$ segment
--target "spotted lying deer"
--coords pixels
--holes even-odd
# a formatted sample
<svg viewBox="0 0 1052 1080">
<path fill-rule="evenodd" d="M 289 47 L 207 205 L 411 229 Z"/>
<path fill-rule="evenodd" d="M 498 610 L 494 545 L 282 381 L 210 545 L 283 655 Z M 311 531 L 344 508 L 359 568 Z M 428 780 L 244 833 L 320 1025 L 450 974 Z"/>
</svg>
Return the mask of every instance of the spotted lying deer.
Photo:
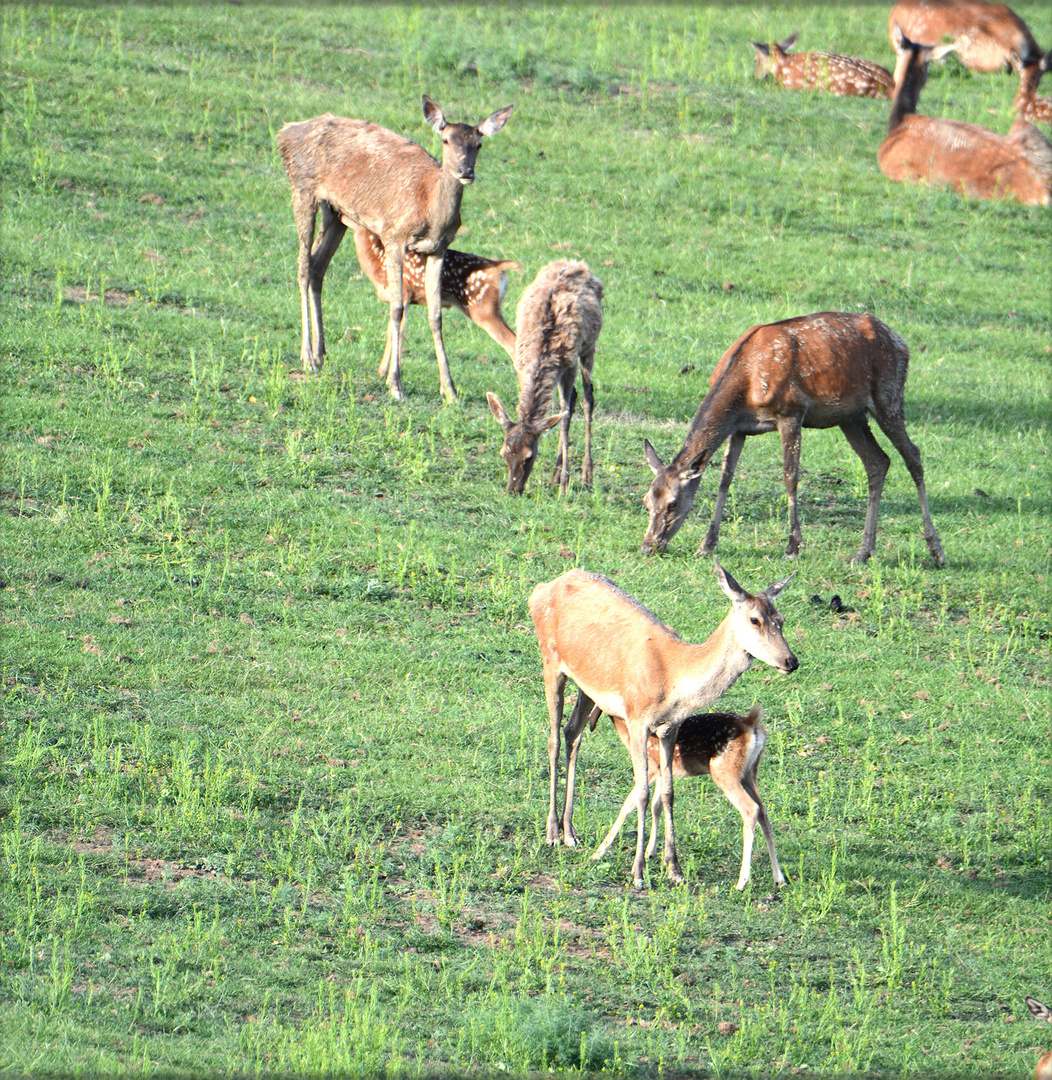
<svg viewBox="0 0 1052 1080">
<path fill-rule="evenodd" d="M 891 99 L 894 83 L 891 72 L 879 65 L 863 59 L 829 52 L 788 53 L 799 35 L 795 32 L 780 43 L 763 44 L 752 41 L 756 54 L 754 77 L 760 80 L 770 75 L 787 89 L 814 89 L 826 91 L 839 96 L 854 96 Z"/>
</svg>

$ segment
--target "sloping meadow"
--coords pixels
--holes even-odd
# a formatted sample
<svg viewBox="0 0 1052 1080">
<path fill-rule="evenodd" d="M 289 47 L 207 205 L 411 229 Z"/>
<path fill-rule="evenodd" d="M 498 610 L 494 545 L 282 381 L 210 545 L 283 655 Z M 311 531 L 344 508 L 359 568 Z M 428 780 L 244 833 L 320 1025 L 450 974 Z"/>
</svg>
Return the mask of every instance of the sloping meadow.
<svg viewBox="0 0 1052 1080">
<path fill-rule="evenodd" d="M 5 1068 L 17 1073 L 523 1074 L 565 1070 L 633 1075 L 1027 1076 L 1050 1034 L 1028 1020 L 1023 995 L 1052 998 L 1052 810 L 1048 211 L 887 183 L 875 165 L 889 103 L 796 92 L 753 81 L 751 41 L 784 39 L 894 65 L 882 6 L 13 6 L 2 8 L 3 461 L 0 560 L 4 706 L 0 731 L 0 1000 Z M 666 460 L 680 445 L 719 356 L 748 326 L 819 310 L 872 311 L 911 345 L 906 424 L 921 453 L 948 566 L 930 565 L 913 482 L 893 450 L 873 560 L 849 565 L 863 532 L 866 474 L 839 431 L 804 431 L 800 492 L 805 548 L 792 564 L 777 437 L 748 439 L 724 516 L 718 559 L 753 591 L 797 570 L 778 602 L 800 669 L 789 677 L 755 665 L 720 702 L 741 713 L 759 700 L 770 737 L 758 777 L 790 884 L 776 894 L 762 844 L 745 894 L 734 891 L 742 835 L 737 813 L 705 778 L 677 784 L 678 844 L 688 884 L 670 888 L 654 859 L 647 891 L 631 889 L 632 827 L 601 863 L 590 860 L 632 781 L 628 758 L 605 718 L 581 747 L 575 851 L 545 846 L 548 717 L 527 600 L 532 587 L 576 565 L 607 574 L 689 640 L 704 641 L 728 609 L 708 557 L 696 557 L 716 489 L 714 468 L 667 556 L 643 558 L 646 437 Z M 387 316 L 345 242 L 332 261 L 323 295 L 329 355 L 319 375 L 300 372 L 296 239 L 287 184 L 273 141 L 281 124 L 327 112 L 373 120 L 440 152 L 420 110 L 426 92 L 456 121 L 516 105 L 505 129 L 483 144 L 457 248 L 515 261 L 504 313 L 548 260 L 584 258 L 607 289 L 596 364 L 595 485 L 577 484 L 584 432 L 573 424 L 569 495 L 550 488 L 554 433 L 521 499 L 509 497 L 487 390 L 514 401 L 516 378 L 505 353 L 457 312 L 445 313 L 445 340 L 462 405 L 442 406 L 427 318 L 410 312 L 400 405 L 376 376 Z M 933 70 L 920 109 L 1008 130 L 1016 77 L 967 73 L 952 58 Z M 1048 9 L 1021 5 L 1040 43 L 1052 44 Z"/>
</svg>

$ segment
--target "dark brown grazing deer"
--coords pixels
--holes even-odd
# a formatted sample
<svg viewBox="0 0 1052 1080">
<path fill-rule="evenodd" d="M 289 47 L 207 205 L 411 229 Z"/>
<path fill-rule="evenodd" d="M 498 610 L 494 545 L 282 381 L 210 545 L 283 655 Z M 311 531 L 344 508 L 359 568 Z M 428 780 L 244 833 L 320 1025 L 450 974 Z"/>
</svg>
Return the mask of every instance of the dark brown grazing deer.
<svg viewBox="0 0 1052 1080">
<path fill-rule="evenodd" d="M 743 891 L 749 880 L 755 828 L 759 824 L 767 845 L 776 887 L 784 886 L 786 879 L 778 863 L 772 827 L 757 788 L 757 768 L 766 744 L 766 730 L 760 720 L 762 708 L 756 703 L 747 716 L 720 712 L 695 714 L 683 720 L 677 733 L 672 762 L 672 776 L 677 779 L 708 774 L 741 816 L 743 824 L 743 853 L 737 889 Z M 636 806 L 635 791 L 628 796 L 615 823 L 597 853 L 596 858 L 613 843 L 624 821 Z M 645 855 L 648 860 L 656 850 L 661 787 L 656 784 L 651 804 L 651 832 Z M 648 774 L 651 784 L 660 775 L 660 747 L 656 736 L 647 740 Z M 624 719 L 610 716 L 619 737 L 626 748 L 631 748 L 629 731 Z M 600 713 L 594 706 L 588 723 L 593 730 Z"/>
<path fill-rule="evenodd" d="M 684 881 L 676 852 L 673 818 L 673 754 L 679 728 L 687 717 L 710 706 L 758 659 L 787 674 L 800 666 L 783 635 L 783 619 L 773 602 L 793 575 L 754 595 L 747 592 L 714 560 L 717 582 L 733 604 L 729 613 L 703 644 L 689 644 L 642 605 L 604 576 L 575 569 L 534 588 L 528 604 L 540 651 L 550 723 L 549 745 L 550 781 L 547 842 L 554 846 L 561 842 L 557 800 L 560 749 L 564 738 L 566 751 L 565 801 L 561 822 L 562 843 L 573 848 L 579 842 L 572 823 L 576 760 L 583 732 L 594 708 L 623 719 L 628 731 L 635 784 L 633 789 L 638 825 L 633 877 L 637 889 L 643 887 L 646 806 L 649 790 L 647 741 L 652 734 L 659 740 L 660 789 L 664 813 L 666 870 L 674 884 Z M 578 686 L 577 702 L 563 729 L 564 694 L 567 678 Z M 609 846 L 605 841 L 593 856 L 599 858 Z"/>
<path fill-rule="evenodd" d="M 1052 144 L 1031 124 L 1017 117 L 1006 136 L 963 121 L 919 115 L 915 112 L 933 50 L 930 46 L 917 44 L 900 31 L 896 36 L 898 59 L 895 72 L 896 88 L 889 120 L 888 135 L 878 150 L 878 164 L 885 177 L 896 182 L 922 182 L 948 186 L 962 195 L 985 199 L 1011 197 L 1024 204 L 1052 205 Z"/>
<path fill-rule="evenodd" d="M 1040 61 L 1042 53 L 1025 21 L 1004 4 L 975 0 L 897 0 L 889 15 L 888 30 L 890 43 L 897 52 L 895 26 L 910 40 L 937 46 L 941 43 L 949 43 L 963 65 L 971 69 L 984 72 L 1010 70 L 1020 73 L 1024 67 Z M 937 60 L 949 50 L 937 51 L 933 58 Z"/>
<path fill-rule="evenodd" d="M 1052 126 L 1052 98 L 1038 95 L 1037 91 L 1042 77 L 1047 71 L 1052 70 L 1052 49 L 1038 63 L 1029 65 L 1023 69 L 1020 78 L 1020 86 L 1013 104 L 1014 110 L 1018 118 L 1034 123 L 1042 123 Z"/>
<path fill-rule="evenodd" d="M 1052 1023 L 1052 1009 L 1032 997 L 1026 997 L 1026 1003 L 1031 1013 L 1035 1019 Z M 1052 1080 L 1052 1049 L 1042 1055 L 1036 1065 L 1034 1080 Z"/>
<path fill-rule="evenodd" d="M 522 270 L 517 262 L 510 260 L 494 260 L 448 248 L 443 261 L 441 281 L 442 304 L 444 308 L 455 307 L 489 334 L 514 360 L 515 352 L 515 332 L 505 323 L 501 310 L 506 284 L 506 270 Z M 361 227 L 354 226 L 353 235 L 358 261 L 367 278 L 373 283 L 380 301 L 389 305 L 384 247 L 380 239 Z M 402 334 L 410 306 L 426 304 L 424 285 L 425 257 L 407 251 L 403 264 L 403 299 Z M 389 341 L 377 374 L 382 378 L 387 375 L 392 345 Z"/>
<path fill-rule="evenodd" d="M 879 65 L 863 59 L 828 52 L 788 53 L 799 35 L 795 32 L 780 43 L 766 44 L 751 42 L 756 52 L 754 74 L 755 79 L 762 79 L 769 75 L 788 90 L 811 89 L 823 90 L 839 96 L 855 96 L 877 98 L 891 98 L 894 83 L 891 72 Z"/>
<path fill-rule="evenodd" d="M 655 476 L 644 502 L 650 517 L 642 548 L 644 554 L 665 550 L 691 510 L 700 478 L 718 448 L 728 439 L 713 516 L 698 552 L 706 555 L 716 548 L 723 509 L 745 437 L 778 430 L 781 435 L 785 484 L 789 502 L 790 534 L 785 555 L 796 556 L 802 544 L 797 498 L 802 428 L 839 427 L 866 468 L 868 499 L 862 545 L 852 561 L 862 564 L 874 553 L 879 504 L 890 461 L 868 428 L 867 411 L 901 455 L 917 487 L 927 544 L 935 565 L 945 565 L 945 555 L 928 509 L 921 456 L 905 431 L 904 393 L 910 351 L 901 337 L 871 314 L 821 312 L 750 328 L 724 354 L 710 378 L 710 390 L 695 413 L 683 446 L 666 466 L 648 441 L 644 442 L 645 457 Z"/>
<path fill-rule="evenodd" d="M 585 448 L 581 474 L 584 485 L 592 482 L 591 426 L 594 403 L 592 380 L 596 342 L 602 326 L 603 285 L 583 262 L 556 260 L 542 268 L 520 298 L 516 318 L 516 355 L 514 361 L 520 387 L 516 421 L 511 419 L 496 394 L 486 392 L 490 410 L 505 432 L 500 454 L 508 466 L 507 492 L 521 495 L 537 457 L 540 435 L 560 423 L 559 449 L 552 481 L 559 481 L 562 494 L 566 493 L 569 480 L 569 428 L 577 396 L 575 385 L 578 369 L 581 374 L 585 428 Z M 556 386 L 560 397 L 560 413 L 550 417 L 546 415 Z"/>
<path fill-rule="evenodd" d="M 326 354 L 320 301 L 324 275 L 349 223 L 365 228 L 379 238 L 384 247 L 390 298 L 390 315 L 387 333 L 391 359 L 387 379 L 392 397 L 404 399 L 401 378 L 401 331 L 403 311 L 403 263 L 407 251 L 426 257 L 424 280 L 430 326 L 435 344 L 442 394 L 449 401 L 457 400 L 442 340 L 441 274 L 444 254 L 461 224 L 460 209 L 463 187 L 474 181 L 474 166 L 483 138 L 501 130 L 514 107 L 499 110 L 477 125 L 447 122 L 440 108 L 425 94 L 422 107 L 426 121 L 439 133 L 444 148 L 441 164 L 418 144 L 373 123 L 326 114 L 307 121 L 285 124 L 276 139 L 289 179 L 300 246 L 298 269 L 302 323 L 301 357 L 306 371 L 320 371 Z M 321 231 L 315 241 L 315 219 L 321 210 Z"/>
</svg>

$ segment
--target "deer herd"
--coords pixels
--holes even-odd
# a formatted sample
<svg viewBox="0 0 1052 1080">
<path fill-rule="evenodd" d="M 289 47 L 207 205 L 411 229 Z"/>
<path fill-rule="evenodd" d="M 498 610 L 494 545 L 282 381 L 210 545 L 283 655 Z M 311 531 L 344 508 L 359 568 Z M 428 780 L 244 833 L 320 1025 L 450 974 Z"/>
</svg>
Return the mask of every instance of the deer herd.
<svg viewBox="0 0 1052 1080">
<path fill-rule="evenodd" d="M 520 297 L 514 331 L 501 314 L 507 273 L 520 264 L 453 250 L 464 187 L 472 183 L 482 139 L 499 133 L 512 113 L 510 104 L 476 124 L 448 122 L 438 104 L 423 96 L 423 116 L 442 140 L 441 162 L 411 140 L 368 121 L 325 115 L 283 126 L 276 141 L 289 178 L 299 246 L 303 370 L 317 373 L 326 357 L 320 297 L 327 267 L 349 226 L 362 270 L 390 311 L 379 373 L 395 400 L 402 400 L 401 357 L 405 321 L 410 305 L 426 306 L 445 400 L 458 400 L 442 338 L 442 308 L 457 307 L 510 355 L 520 390 L 513 418 L 493 391 L 485 396 L 502 433 L 508 493 L 522 495 L 545 431 L 560 426 L 553 480 L 565 495 L 569 482 L 569 431 L 580 376 L 585 429 L 581 484 L 592 482 L 593 368 L 605 287 L 583 261 L 558 260 L 543 267 Z M 714 559 L 717 582 L 732 604 L 729 614 L 702 644 L 689 644 L 607 577 L 575 569 L 535 588 L 528 603 L 541 655 L 550 726 L 548 844 L 578 845 L 572 819 L 577 756 L 582 735 L 606 712 L 631 759 L 634 784 L 594 859 L 606 854 L 633 808 L 637 818 L 633 881 L 642 888 L 647 857 L 656 850 L 659 806 L 664 814 L 664 863 L 671 882 L 683 882 L 673 828 L 673 778 L 708 773 L 743 818 L 743 854 L 737 889 L 748 883 L 755 827 L 764 833 L 776 887 L 785 883 L 768 817 L 757 788 L 757 768 L 767 739 L 758 704 L 746 715 L 706 711 L 757 659 L 785 674 L 798 668 L 774 602 L 790 578 L 750 594 Z M 1052 53 L 1042 54 L 1025 22 L 1004 5 L 980 0 L 898 0 L 889 15 L 888 32 L 897 59 L 893 71 L 865 59 L 828 52 L 793 53 L 796 32 L 779 43 L 754 43 L 756 79 L 770 76 L 784 87 L 891 100 L 887 132 L 877 152 L 878 167 L 889 180 L 931 182 L 980 199 L 1011 197 L 1026 204 L 1052 205 L 1052 147 L 1034 123 L 1052 123 L 1052 102 L 1036 93 Z M 644 555 L 664 550 L 691 510 L 702 474 L 719 447 L 727 443 L 712 516 L 698 554 L 716 550 L 722 512 L 746 436 L 779 431 L 790 517 L 786 556 L 796 556 L 802 545 L 797 496 L 802 429 L 839 427 L 864 466 L 869 494 L 862 540 L 853 562 L 873 557 L 881 491 L 890 462 L 868 427 L 870 414 L 901 456 L 916 486 L 928 550 L 936 567 L 947 561 L 929 511 L 920 453 L 906 432 L 903 403 L 910 349 L 897 333 L 871 314 L 827 311 L 751 327 L 733 343 L 716 366 L 683 445 L 666 465 L 646 439 L 643 456 L 655 475 L 643 502 L 650 516 L 642 545 Z M 975 72 L 1006 70 L 1019 75 L 1014 122 L 1006 135 L 970 123 L 916 112 L 930 65 L 950 55 Z M 563 722 L 566 680 L 579 691 L 568 721 Z M 561 753 L 566 753 L 563 813 L 557 811 Z M 646 844 L 646 806 L 653 783 L 650 841 Z M 1027 999 L 1033 1013 L 1048 1019 L 1047 1009 Z M 559 411 L 548 415 L 557 388 Z"/>
</svg>

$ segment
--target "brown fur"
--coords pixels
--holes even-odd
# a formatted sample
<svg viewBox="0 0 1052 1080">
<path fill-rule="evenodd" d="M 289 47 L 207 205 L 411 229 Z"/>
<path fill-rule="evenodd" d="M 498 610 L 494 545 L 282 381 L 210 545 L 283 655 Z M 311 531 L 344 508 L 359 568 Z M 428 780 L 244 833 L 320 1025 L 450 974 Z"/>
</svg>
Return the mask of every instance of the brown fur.
<svg viewBox="0 0 1052 1080">
<path fill-rule="evenodd" d="M 819 89 L 840 96 L 856 96 L 876 98 L 891 98 L 894 84 L 892 74 L 881 66 L 864 59 L 827 52 L 788 53 L 798 35 L 794 33 L 780 43 L 752 43 L 756 52 L 754 74 L 755 79 L 762 79 L 769 75 L 788 90 Z"/>
<path fill-rule="evenodd" d="M 508 493 L 521 494 L 535 462 L 541 433 L 560 423 L 560 442 L 553 480 L 558 478 L 564 495 L 569 481 L 568 452 L 569 427 L 576 399 L 575 381 L 580 368 L 585 422 L 585 451 L 582 469 L 582 484 L 592 484 L 591 424 L 594 401 L 592 377 L 596 344 L 602 325 L 603 286 L 584 263 L 559 260 L 544 266 L 519 300 L 516 319 L 516 353 L 514 362 L 520 386 L 516 421 L 512 421 L 496 394 L 487 392 L 490 409 L 506 434 L 500 453 L 508 465 Z M 560 413 L 553 417 L 546 416 L 556 386 L 560 396 Z"/>
<path fill-rule="evenodd" d="M 698 408 L 682 448 L 666 467 L 648 441 L 644 441 L 645 458 L 656 476 L 644 500 L 650 515 L 642 551 L 664 550 L 689 513 L 700 478 L 719 446 L 729 438 L 713 516 L 698 554 L 715 551 L 723 507 L 746 436 L 778 430 L 782 439 L 784 473 L 790 513 L 790 534 L 786 555 L 796 555 L 802 543 L 796 496 L 799 473 L 801 429 L 839 426 L 865 466 L 869 491 L 863 542 L 853 561 L 864 562 L 874 553 L 879 502 L 890 461 L 870 432 L 866 413 L 871 413 L 904 460 L 917 487 L 929 550 L 936 565 L 943 565 L 946 559 L 929 513 L 920 454 L 905 430 L 903 395 L 910 353 L 902 338 L 871 314 L 823 312 L 752 327 L 727 350 L 710 378 L 710 390 Z"/>
</svg>

